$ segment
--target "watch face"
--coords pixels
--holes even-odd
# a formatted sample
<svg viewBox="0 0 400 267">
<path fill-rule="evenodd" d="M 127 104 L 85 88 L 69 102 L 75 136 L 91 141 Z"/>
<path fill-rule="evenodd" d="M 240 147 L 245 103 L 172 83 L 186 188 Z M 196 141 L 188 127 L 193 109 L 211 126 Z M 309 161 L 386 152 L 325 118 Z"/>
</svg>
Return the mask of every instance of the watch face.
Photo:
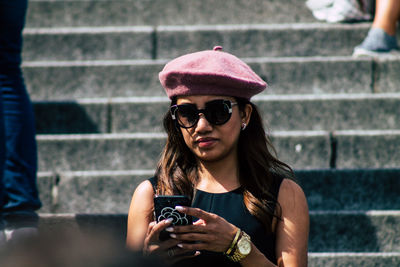
<svg viewBox="0 0 400 267">
<path fill-rule="evenodd" d="M 238 247 L 239 252 L 243 255 L 248 255 L 251 251 L 251 243 L 246 239 L 243 238 L 239 240 L 237 245 Z"/>
</svg>

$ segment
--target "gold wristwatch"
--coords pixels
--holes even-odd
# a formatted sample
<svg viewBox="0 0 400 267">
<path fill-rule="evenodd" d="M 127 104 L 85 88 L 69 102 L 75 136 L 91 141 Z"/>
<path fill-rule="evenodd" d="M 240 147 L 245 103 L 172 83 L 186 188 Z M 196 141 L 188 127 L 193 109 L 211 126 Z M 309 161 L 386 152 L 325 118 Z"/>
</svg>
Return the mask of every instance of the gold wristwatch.
<svg viewBox="0 0 400 267">
<path fill-rule="evenodd" d="M 231 260 L 235 262 L 239 262 L 240 261 L 250 254 L 251 250 L 251 241 L 250 236 L 246 233 L 242 231 L 241 230 L 240 236 L 232 251 L 227 257 Z"/>
</svg>

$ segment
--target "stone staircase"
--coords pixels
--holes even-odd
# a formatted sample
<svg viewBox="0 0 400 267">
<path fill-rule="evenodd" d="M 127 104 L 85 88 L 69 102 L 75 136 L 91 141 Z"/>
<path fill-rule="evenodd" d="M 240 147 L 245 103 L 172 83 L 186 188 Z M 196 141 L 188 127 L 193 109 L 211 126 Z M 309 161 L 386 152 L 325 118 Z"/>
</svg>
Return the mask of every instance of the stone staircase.
<svg viewBox="0 0 400 267">
<path fill-rule="evenodd" d="M 45 230 L 61 227 L 78 229 L 84 232 L 97 227 L 113 233 L 123 242 L 126 229 L 126 217 L 131 196 L 137 184 L 152 175 L 165 138 L 161 128 L 161 118 L 168 106 L 168 101 L 158 81 L 158 73 L 168 60 L 185 53 L 209 49 L 217 45 L 245 60 L 271 86 L 266 92 L 254 98 L 264 116 L 280 158 L 294 168 L 308 199 L 311 221 L 309 248 L 309 266 L 400 266 L 400 58 L 393 57 L 377 60 L 367 58 L 354 59 L 350 56 L 354 46 L 362 41 L 369 28 L 370 23 L 348 24 L 326 24 L 316 22 L 302 0 L 223 0 L 30 0 L 24 39 L 23 72 L 35 107 L 39 156 L 39 171 L 38 184 L 43 205 L 41 211 L 41 228 Z"/>
</svg>

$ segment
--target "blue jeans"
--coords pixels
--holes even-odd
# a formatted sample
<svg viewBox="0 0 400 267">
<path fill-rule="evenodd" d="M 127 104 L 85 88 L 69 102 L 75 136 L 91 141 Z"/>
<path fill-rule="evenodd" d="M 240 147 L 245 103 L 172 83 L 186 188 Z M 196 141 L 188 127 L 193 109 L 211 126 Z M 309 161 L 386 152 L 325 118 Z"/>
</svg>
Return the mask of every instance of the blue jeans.
<svg viewBox="0 0 400 267">
<path fill-rule="evenodd" d="M 21 62 L 22 38 L 22 30 L 24 26 L 27 6 L 27 0 L 0 0 L 0 213 L 1 217 L 0 227 L 12 227 L 35 226 L 39 220 L 35 211 L 41 207 L 36 184 L 37 160 L 37 154 L 34 117 L 32 105 L 25 87 L 20 66 Z"/>
</svg>

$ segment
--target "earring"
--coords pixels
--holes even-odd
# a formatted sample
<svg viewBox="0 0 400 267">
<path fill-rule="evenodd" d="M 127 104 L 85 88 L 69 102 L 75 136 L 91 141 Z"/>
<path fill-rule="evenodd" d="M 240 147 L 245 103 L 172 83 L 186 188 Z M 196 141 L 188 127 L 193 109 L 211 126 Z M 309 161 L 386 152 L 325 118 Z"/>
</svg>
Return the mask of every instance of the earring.
<svg viewBox="0 0 400 267">
<path fill-rule="evenodd" d="M 241 128 L 242 131 L 246 129 L 247 125 L 247 124 L 243 122 Z"/>
</svg>

